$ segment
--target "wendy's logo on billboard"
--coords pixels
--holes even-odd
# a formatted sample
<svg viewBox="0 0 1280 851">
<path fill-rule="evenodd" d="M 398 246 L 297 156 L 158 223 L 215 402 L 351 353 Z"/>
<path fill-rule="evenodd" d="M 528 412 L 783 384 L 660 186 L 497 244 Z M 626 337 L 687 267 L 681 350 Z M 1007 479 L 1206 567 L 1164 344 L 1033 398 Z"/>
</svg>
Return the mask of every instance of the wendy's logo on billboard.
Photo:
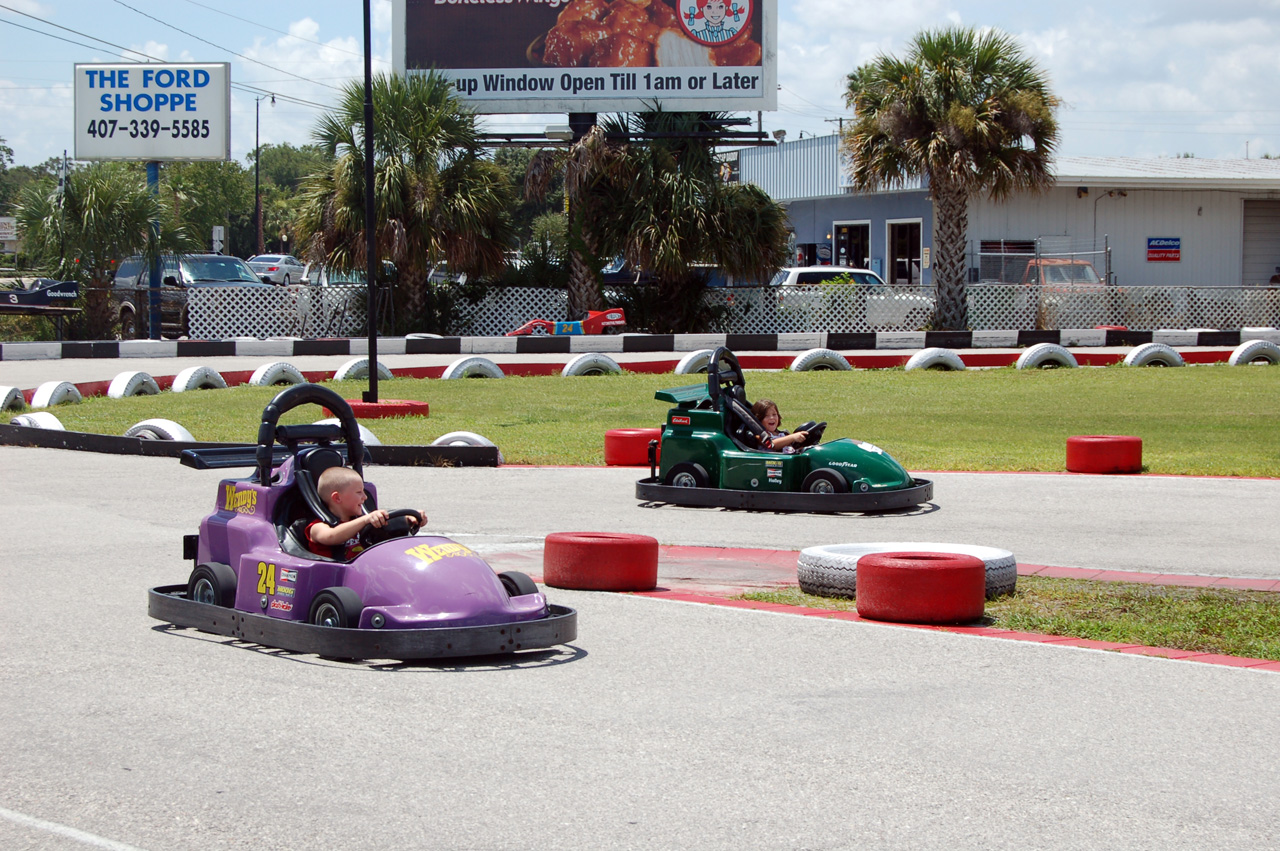
<svg viewBox="0 0 1280 851">
<path fill-rule="evenodd" d="M 681 7 L 680 23 L 683 30 L 692 39 L 702 44 L 711 46 L 732 42 L 748 31 L 752 13 L 753 0 L 678 0 Z"/>
</svg>

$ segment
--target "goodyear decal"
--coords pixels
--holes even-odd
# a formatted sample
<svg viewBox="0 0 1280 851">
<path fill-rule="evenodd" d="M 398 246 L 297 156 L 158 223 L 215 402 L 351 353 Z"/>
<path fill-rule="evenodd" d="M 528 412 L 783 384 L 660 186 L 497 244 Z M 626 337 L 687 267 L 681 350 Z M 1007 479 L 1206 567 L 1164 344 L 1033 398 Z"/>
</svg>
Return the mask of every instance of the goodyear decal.
<svg viewBox="0 0 1280 851">
<path fill-rule="evenodd" d="M 859 464 L 846 461 L 832 461 L 827 463 L 829 467 L 836 467 L 857 468 Z"/>
<path fill-rule="evenodd" d="M 468 555 L 475 555 L 470 549 L 460 544 L 450 542 L 449 543 L 432 546 L 426 544 L 404 550 L 407 555 L 411 555 L 429 564 L 448 557 Z"/>
<path fill-rule="evenodd" d="M 224 510 L 233 511 L 244 514 L 255 514 L 257 494 L 254 490 L 238 491 L 234 485 L 228 483 L 225 487 L 225 499 Z"/>
</svg>

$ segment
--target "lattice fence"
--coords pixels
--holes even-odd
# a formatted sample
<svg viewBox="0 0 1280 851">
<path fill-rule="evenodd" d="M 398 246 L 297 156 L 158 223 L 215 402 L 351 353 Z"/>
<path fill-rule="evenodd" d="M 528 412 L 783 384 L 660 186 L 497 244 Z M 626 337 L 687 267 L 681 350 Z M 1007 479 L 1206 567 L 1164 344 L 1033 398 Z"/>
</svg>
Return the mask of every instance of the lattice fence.
<svg viewBox="0 0 1280 851">
<path fill-rule="evenodd" d="M 969 325 L 972 330 L 1076 329 L 1115 324 L 1137 330 L 1208 328 L 1280 327 L 1280 287 L 1225 287 L 1029 286 L 1017 284 L 970 284 L 967 289 Z M 782 333 L 908 331 L 927 328 L 932 319 L 935 299 L 931 290 L 919 287 L 864 287 L 853 285 L 821 285 L 800 287 L 708 288 L 703 298 L 723 318 L 707 332 L 738 333 Z M 228 287 L 192 289 L 189 294 L 190 330 L 192 338 L 357 336 L 366 332 L 366 293 L 363 286 L 294 287 L 265 289 Z M 567 312 L 566 290 L 534 288 L 492 288 L 448 333 L 469 336 L 501 336 L 532 319 L 564 320 Z"/>
<path fill-rule="evenodd" d="M 364 286 L 333 285 L 329 286 L 282 286 L 267 288 L 213 287 L 192 288 L 188 292 L 190 336 L 199 339 L 226 339 L 241 336 L 263 338 L 283 336 L 312 337 L 358 336 L 367 330 L 367 292 Z"/>
</svg>

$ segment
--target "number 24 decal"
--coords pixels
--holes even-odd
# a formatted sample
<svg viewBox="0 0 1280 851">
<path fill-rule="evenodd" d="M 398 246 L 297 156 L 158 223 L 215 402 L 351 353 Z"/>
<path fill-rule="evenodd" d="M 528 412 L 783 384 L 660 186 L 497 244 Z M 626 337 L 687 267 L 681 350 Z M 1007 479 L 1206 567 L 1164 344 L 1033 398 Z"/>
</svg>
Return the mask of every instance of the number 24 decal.
<svg viewBox="0 0 1280 851">
<path fill-rule="evenodd" d="M 257 567 L 258 575 L 258 580 L 257 593 L 274 596 L 276 592 L 276 565 L 263 562 L 259 562 Z"/>
</svg>

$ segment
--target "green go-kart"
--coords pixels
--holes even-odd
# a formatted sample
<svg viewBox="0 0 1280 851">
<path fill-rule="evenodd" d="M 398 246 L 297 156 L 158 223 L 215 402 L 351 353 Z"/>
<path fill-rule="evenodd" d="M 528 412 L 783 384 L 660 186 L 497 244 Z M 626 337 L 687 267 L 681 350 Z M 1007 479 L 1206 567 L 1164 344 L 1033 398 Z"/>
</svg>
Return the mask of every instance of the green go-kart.
<svg viewBox="0 0 1280 851">
<path fill-rule="evenodd" d="M 753 414 L 745 393 L 744 375 L 733 352 L 721 346 L 710 359 L 706 383 L 660 390 L 654 398 L 673 404 L 661 435 L 660 454 L 657 440 L 649 443 L 650 476 L 636 483 L 636 498 L 650 502 L 772 511 L 859 512 L 901 509 L 929 502 L 933 495 L 933 482 L 912 477 L 895 459 L 873 444 L 847 438 L 821 443 L 825 423 L 808 423 L 796 429 L 809 432 L 805 443 L 793 454 L 758 448 L 768 443 L 766 431 Z"/>
</svg>

